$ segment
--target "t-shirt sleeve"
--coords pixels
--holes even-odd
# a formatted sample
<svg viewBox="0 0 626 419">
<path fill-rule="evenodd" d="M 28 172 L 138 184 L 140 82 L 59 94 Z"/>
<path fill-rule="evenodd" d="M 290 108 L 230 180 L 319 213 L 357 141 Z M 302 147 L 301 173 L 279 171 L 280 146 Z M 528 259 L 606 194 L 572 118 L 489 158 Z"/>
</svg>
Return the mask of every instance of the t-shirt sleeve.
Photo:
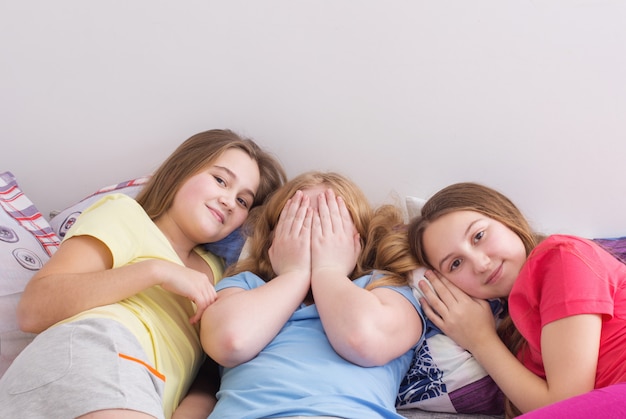
<svg viewBox="0 0 626 419">
<path fill-rule="evenodd" d="M 141 230 L 146 224 L 147 214 L 135 200 L 122 194 L 110 194 L 97 201 L 81 213 L 76 222 L 67 233 L 64 240 L 76 236 L 85 235 L 93 237 L 104 243 L 113 254 L 115 266 L 119 266 L 132 259 L 136 252 L 138 245 L 145 235 Z"/>
<path fill-rule="evenodd" d="M 250 290 L 258 287 L 265 284 L 265 283 L 261 278 L 254 274 L 250 272 L 242 272 L 233 276 L 225 277 L 218 282 L 215 287 L 216 291 L 219 291 L 226 288 L 230 288 L 234 287 L 239 288 L 246 290 Z"/>
<path fill-rule="evenodd" d="M 613 309 L 612 286 L 602 262 L 604 255 L 598 253 L 594 245 L 579 241 L 569 241 L 547 246 L 531 256 L 528 261 L 530 268 L 526 277 L 530 287 L 530 292 L 527 296 L 531 305 L 538 305 L 541 313 L 542 327 L 546 324 L 559 319 L 573 315 L 594 313 L 613 316 Z"/>
<path fill-rule="evenodd" d="M 401 294 L 413 304 L 413 305 L 423 318 L 423 314 L 421 306 L 414 295 L 409 285 L 404 286 L 386 285 L 381 285 L 380 288 L 386 288 L 391 289 Z M 364 288 L 370 283 L 375 282 L 378 278 L 375 273 L 374 275 L 369 274 L 357 279 L 353 282 Z"/>
<path fill-rule="evenodd" d="M 425 336 L 426 326 L 426 318 L 423 312 L 423 310 L 412 291 L 409 285 L 404 286 L 400 286 L 382 285 L 381 288 L 387 288 L 396 291 L 402 295 L 413 305 L 421 319 L 423 333 L 417 345 L 421 344 Z M 360 284 L 364 288 L 371 282 L 375 281 L 376 279 L 375 275 L 369 275 L 362 277 L 355 280 L 355 283 Z"/>
</svg>

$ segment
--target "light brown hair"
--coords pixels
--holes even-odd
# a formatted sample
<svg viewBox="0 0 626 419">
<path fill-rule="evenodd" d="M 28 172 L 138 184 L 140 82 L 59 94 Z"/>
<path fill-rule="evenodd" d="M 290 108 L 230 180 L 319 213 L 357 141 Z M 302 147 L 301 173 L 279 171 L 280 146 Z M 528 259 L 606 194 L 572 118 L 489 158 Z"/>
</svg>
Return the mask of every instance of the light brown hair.
<svg viewBox="0 0 626 419">
<path fill-rule="evenodd" d="M 155 220 L 165 213 L 172 205 L 174 197 L 183 183 L 189 178 L 210 165 L 226 150 L 235 148 L 243 151 L 251 157 L 258 165 L 260 174 L 260 183 L 251 209 L 263 203 L 269 194 L 284 183 L 287 178 L 285 172 L 280 163 L 273 155 L 262 149 L 251 139 L 242 137 L 230 130 L 214 129 L 195 134 L 179 145 L 176 149 L 161 165 L 153 174 L 136 199 L 150 217 Z"/>
<path fill-rule="evenodd" d="M 250 271 L 267 281 L 273 279 L 276 275 L 272 268 L 269 256 L 269 249 L 272 243 L 274 230 L 278 222 L 280 214 L 286 203 L 297 191 L 320 185 L 333 189 L 337 195 L 342 197 L 351 216 L 361 239 L 362 251 L 355 268 L 349 277 L 353 280 L 376 269 L 382 271 L 382 275 L 369 288 L 384 284 L 407 285 L 407 273 L 418 266 L 408 249 L 406 237 L 406 228 L 401 210 L 391 205 L 384 205 L 374 211 L 361 189 L 347 177 L 333 172 L 312 171 L 297 176 L 275 192 L 264 206 L 257 217 L 248 219 L 247 224 L 250 234 L 248 246 L 248 256 L 229 269 L 227 276 L 246 271 Z"/>
<path fill-rule="evenodd" d="M 424 248 L 423 239 L 424 232 L 428 226 L 445 214 L 457 211 L 472 211 L 480 213 L 503 224 L 517 234 L 523 243 L 527 257 L 534 247 L 545 237 L 533 231 L 526 219 L 512 201 L 496 190 L 477 183 L 466 182 L 451 185 L 442 189 L 432 196 L 423 206 L 420 215 L 413 218 L 409 223 L 408 232 L 410 251 L 421 265 L 434 269 L 433 264 L 427 259 Z M 507 311 L 498 328 L 499 335 L 512 353 L 516 354 L 525 348 L 526 341 L 515 327 Z M 519 411 L 506 399 L 505 408 L 508 417 L 518 416 Z"/>
</svg>

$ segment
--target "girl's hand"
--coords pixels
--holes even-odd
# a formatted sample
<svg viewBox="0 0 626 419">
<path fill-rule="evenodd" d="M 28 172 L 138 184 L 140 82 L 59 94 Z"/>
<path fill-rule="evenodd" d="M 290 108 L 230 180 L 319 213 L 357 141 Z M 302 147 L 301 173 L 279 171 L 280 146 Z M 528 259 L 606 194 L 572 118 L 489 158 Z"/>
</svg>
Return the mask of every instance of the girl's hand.
<svg viewBox="0 0 626 419">
<path fill-rule="evenodd" d="M 424 275 L 432 285 L 432 290 L 426 281 L 419 281 L 418 286 L 426 299 L 419 299 L 427 317 L 448 336 L 471 353 L 475 345 L 485 341 L 487 336 L 493 337 L 496 333 L 495 320 L 489 304 L 486 300 L 474 298 L 469 296 L 440 274 L 430 270 Z"/>
<path fill-rule="evenodd" d="M 277 275 L 281 275 L 291 272 L 302 273 L 310 282 L 311 262 L 311 233 L 312 211 L 309 198 L 298 190 L 291 199 L 285 204 L 274 232 L 272 244 L 268 252 L 272 268 Z"/>
<path fill-rule="evenodd" d="M 347 276 L 355 269 L 357 259 L 361 251 L 360 237 L 355 227 L 351 216 L 342 198 L 335 196 L 333 189 L 328 189 L 324 194 L 320 194 L 318 198 L 318 212 L 313 216 L 312 239 L 312 270 L 333 270 Z"/>
<path fill-rule="evenodd" d="M 140 263 L 150 263 L 155 265 L 154 270 L 163 279 L 161 283 L 162 288 L 173 293 L 186 297 L 194 303 L 196 307 L 196 313 L 190 318 L 190 322 L 194 324 L 199 321 L 203 313 L 208 306 L 216 300 L 217 296 L 213 283 L 213 279 L 208 277 L 205 273 L 190 268 L 166 261 L 160 260 L 151 260 Z"/>
</svg>

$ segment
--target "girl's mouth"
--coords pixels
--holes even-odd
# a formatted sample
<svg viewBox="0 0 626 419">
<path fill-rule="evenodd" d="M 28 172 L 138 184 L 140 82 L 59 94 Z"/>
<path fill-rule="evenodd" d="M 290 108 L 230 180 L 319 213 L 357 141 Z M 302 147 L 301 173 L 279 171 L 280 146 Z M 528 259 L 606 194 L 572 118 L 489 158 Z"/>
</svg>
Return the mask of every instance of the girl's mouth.
<svg viewBox="0 0 626 419">
<path fill-rule="evenodd" d="M 501 276 L 503 268 L 501 263 L 491 274 L 487 279 L 486 283 L 484 284 L 488 285 L 492 284 L 498 281 Z"/>
</svg>

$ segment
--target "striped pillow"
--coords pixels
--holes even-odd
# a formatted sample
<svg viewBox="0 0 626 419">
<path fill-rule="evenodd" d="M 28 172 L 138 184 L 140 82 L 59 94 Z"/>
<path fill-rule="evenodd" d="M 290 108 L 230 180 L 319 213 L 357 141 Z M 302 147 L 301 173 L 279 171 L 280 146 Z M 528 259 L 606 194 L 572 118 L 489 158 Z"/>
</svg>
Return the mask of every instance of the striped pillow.
<svg viewBox="0 0 626 419">
<path fill-rule="evenodd" d="M 15 177 L 11 172 L 0 173 L 0 264 L 1 268 L 0 275 L 0 377 L 4 373 L 12 361 L 27 344 L 33 339 L 34 335 L 20 331 L 17 323 L 16 312 L 17 303 L 27 283 L 36 271 L 40 269 L 56 250 L 59 244 L 59 239 L 47 221 L 31 201 L 23 192 L 18 185 Z"/>
</svg>

